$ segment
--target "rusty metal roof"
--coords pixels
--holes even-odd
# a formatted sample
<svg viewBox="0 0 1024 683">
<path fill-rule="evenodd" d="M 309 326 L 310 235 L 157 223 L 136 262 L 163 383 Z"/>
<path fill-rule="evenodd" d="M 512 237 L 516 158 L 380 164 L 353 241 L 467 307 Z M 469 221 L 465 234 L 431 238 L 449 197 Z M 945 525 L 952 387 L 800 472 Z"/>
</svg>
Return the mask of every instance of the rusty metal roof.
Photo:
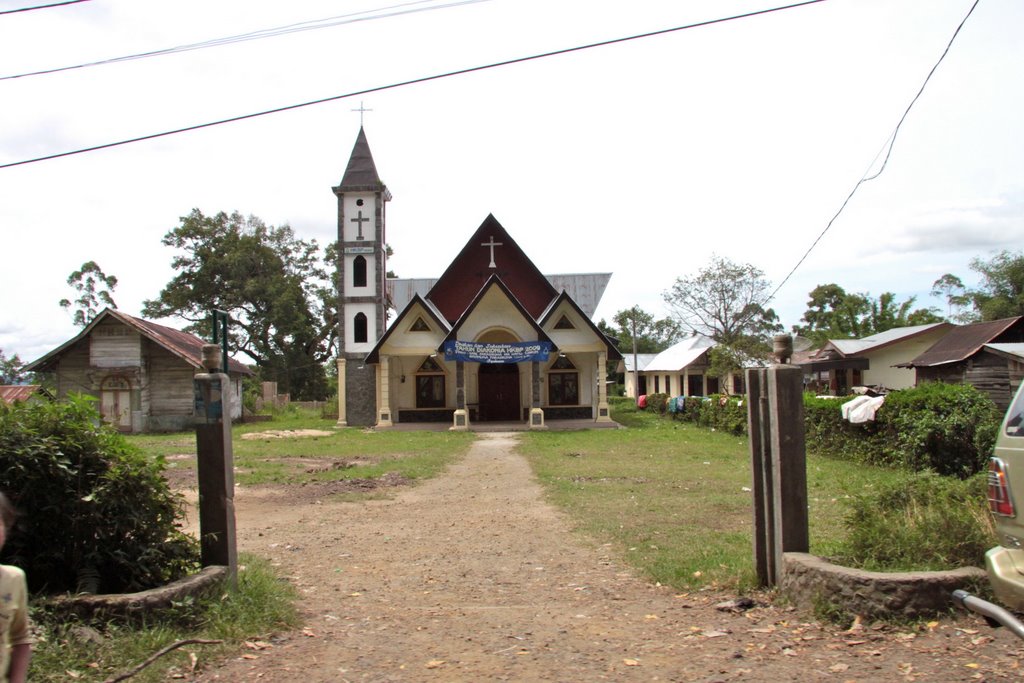
<svg viewBox="0 0 1024 683">
<path fill-rule="evenodd" d="M 202 369 L 202 348 L 207 342 L 191 334 L 123 313 L 114 309 L 107 308 L 99 314 L 76 336 L 40 358 L 25 366 L 26 371 L 50 371 L 58 357 L 67 349 L 88 336 L 101 321 L 108 317 L 112 317 L 135 330 L 140 334 L 197 369 Z M 254 374 L 247 366 L 229 357 L 229 373 Z"/>
<path fill-rule="evenodd" d="M 1021 339 L 1008 337 L 1020 337 L 1024 332 L 1024 317 L 1020 316 L 998 320 L 957 326 L 927 350 L 908 363 L 907 367 L 927 367 L 963 361 L 977 353 L 984 345 L 997 341 L 1015 342 Z M 1016 335 L 1006 335 L 1016 327 Z"/>
<path fill-rule="evenodd" d="M 48 398 L 53 398 L 50 394 L 39 385 L 0 385 L 0 402 L 7 404 L 11 404 L 15 402 L 22 402 L 26 401 L 37 393 Z"/>
</svg>

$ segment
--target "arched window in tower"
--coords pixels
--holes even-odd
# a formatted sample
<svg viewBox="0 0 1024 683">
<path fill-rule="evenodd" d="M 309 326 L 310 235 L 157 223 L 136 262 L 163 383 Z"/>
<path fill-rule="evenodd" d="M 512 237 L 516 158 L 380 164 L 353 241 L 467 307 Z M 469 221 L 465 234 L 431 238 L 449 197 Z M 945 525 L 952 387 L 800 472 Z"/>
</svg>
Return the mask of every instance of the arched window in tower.
<svg viewBox="0 0 1024 683">
<path fill-rule="evenodd" d="M 353 269 L 353 287 L 367 287 L 367 262 L 364 256 L 359 255 L 354 258 L 352 267 Z"/>
<path fill-rule="evenodd" d="M 362 312 L 356 314 L 353 320 L 353 333 L 354 337 L 353 341 L 356 343 L 366 343 L 368 340 L 368 327 L 367 316 Z"/>
</svg>

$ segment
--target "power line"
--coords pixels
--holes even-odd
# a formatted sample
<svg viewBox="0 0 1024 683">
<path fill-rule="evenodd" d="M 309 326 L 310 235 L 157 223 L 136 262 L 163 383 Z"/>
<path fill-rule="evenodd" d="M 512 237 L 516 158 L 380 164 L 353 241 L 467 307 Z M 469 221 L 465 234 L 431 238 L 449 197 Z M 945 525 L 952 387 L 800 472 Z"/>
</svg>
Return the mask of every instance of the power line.
<svg viewBox="0 0 1024 683">
<path fill-rule="evenodd" d="M 6 10 L 0 11 L 0 15 L 10 14 L 52 8 L 92 1 L 90 0 L 66 0 L 66 1 L 43 5 L 34 6 L 19 8 L 11 10 Z"/>
<path fill-rule="evenodd" d="M 919 89 L 910 102 L 893 131 L 874 158 L 862 176 L 857 182 L 837 211 L 807 250 L 781 282 L 763 302 L 762 306 L 771 301 L 802 264 L 829 230 L 851 200 L 857 191 L 863 184 L 879 177 L 885 169 L 889 160 L 898 134 L 911 109 L 920 97 L 939 66 L 946 57 L 959 33 L 981 0 L 975 0 L 971 7 L 954 32 L 942 53 L 927 75 Z M 885 155 L 882 165 L 876 173 L 869 175 L 876 162 L 884 151 Z"/>
<path fill-rule="evenodd" d="M 4 76 L 0 76 L 0 81 L 44 75 L 146 58 L 168 55 L 278 36 L 341 25 L 392 17 L 491 1 L 492 0 L 460 0 L 446 4 L 406 9 L 410 6 L 433 2 L 436 0 L 413 0 L 413 1 L 379 8 L 270 28 L 188 44 L 83 63 Z"/>
<path fill-rule="evenodd" d="M 827 0 L 806 0 L 797 3 L 670 28 L 531 55 L 412 79 L 343 94 L 209 122 L 97 145 L 4 164 L 0 164 L 1 169 L 56 159 L 212 127 L 284 112 L 334 101 L 487 70 L 616 44 L 664 35 L 676 32 L 822 3 Z"/>
</svg>

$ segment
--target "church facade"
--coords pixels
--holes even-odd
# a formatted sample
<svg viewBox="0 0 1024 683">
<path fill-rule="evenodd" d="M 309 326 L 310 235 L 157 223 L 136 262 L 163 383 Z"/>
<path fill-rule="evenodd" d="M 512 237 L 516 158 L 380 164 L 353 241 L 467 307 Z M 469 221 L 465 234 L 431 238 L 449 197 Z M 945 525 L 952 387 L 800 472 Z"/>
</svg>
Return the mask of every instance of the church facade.
<svg viewBox="0 0 1024 683">
<path fill-rule="evenodd" d="M 379 178 L 362 128 L 340 185 L 333 188 L 338 200 L 339 277 L 339 425 L 390 427 L 396 423 L 447 422 L 454 430 L 466 430 L 478 422 L 524 422 L 532 428 L 544 428 L 547 420 L 576 419 L 610 422 L 606 378 L 607 363 L 621 358 L 613 343 L 590 321 L 610 274 L 544 276 L 495 217 L 487 216 L 449 266 L 436 280 L 390 280 L 386 279 L 385 205 L 392 197 Z M 387 325 L 387 307 L 392 301 L 398 312 Z"/>
</svg>

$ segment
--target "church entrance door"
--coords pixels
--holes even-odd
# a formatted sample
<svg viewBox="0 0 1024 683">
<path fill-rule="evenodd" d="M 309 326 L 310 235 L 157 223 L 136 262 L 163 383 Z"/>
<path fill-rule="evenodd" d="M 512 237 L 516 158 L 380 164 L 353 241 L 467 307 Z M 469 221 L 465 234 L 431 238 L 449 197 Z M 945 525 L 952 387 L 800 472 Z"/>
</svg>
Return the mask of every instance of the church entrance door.
<svg viewBox="0 0 1024 683">
<path fill-rule="evenodd" d="M 522 419 L 520 407 L 520 387 L 518 366 L 514 364 L 480 364 L 478 378 L 479 392 L 479 421 L 518 421 Z"/>
</svg>

